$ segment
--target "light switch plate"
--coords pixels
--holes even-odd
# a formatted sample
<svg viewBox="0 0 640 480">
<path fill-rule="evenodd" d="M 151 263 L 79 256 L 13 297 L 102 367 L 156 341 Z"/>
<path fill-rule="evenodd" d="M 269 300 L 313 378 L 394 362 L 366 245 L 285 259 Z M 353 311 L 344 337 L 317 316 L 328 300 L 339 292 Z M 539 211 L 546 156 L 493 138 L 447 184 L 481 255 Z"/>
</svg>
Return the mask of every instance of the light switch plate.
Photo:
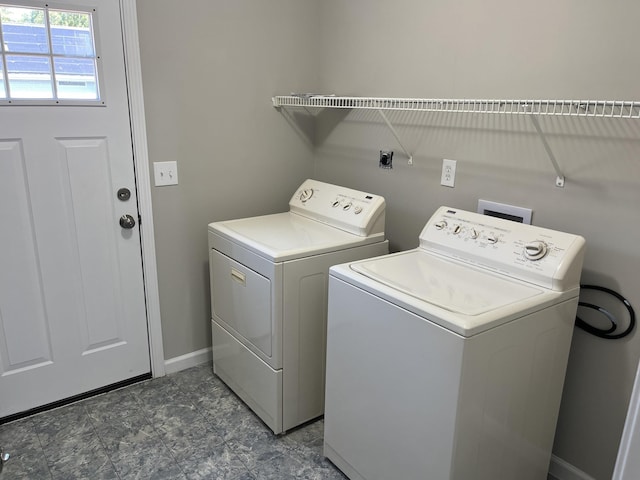
<svg viewBox="0 0 640 480">
<path fill-rule="evenodd" d="M 177 161 L 167 161 L 165 162 L 154 162 L 154 174 L 155 186 L 178 185 L 178 180 Z"/>
</svg>

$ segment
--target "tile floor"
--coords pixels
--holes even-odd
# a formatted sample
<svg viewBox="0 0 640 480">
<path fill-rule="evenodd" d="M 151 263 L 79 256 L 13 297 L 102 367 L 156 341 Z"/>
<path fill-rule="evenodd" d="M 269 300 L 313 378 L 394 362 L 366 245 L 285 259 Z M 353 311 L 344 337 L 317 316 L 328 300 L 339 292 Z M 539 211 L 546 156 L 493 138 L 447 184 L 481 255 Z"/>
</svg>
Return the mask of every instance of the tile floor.
<svg viewBox="0 0 640 480">
<path fill-rule="evenodd" d="M 345 480 L 345 476 L 322 456 L 323 420 L 318 420 L 282 436 L 275 436 L 212 372 L 210 365 L 203 365 L 160 378 L 147 381 L 47 412 L 0 426 L 0 443 L 11 456 L 0 476 L 1 480 L 26 479 L 32 480 L 47 479 L 124 479 L 222 479 L 226 480 L 307 479 Z"/>
</svg>

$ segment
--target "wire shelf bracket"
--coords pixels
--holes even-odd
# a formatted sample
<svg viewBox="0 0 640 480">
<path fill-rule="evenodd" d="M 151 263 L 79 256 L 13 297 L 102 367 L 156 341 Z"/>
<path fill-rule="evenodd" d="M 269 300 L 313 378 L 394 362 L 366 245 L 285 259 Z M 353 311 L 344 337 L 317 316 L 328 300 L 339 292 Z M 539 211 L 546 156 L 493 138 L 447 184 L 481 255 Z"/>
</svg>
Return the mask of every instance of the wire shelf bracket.
<svg viewBox="0 0 640 480">
<path fill-rule="evenodd" d="M 405 98 L 357 97 L 314 94 L 292 94 L 281 96 L 273 96 L 272 101 L 274 108 L 289 107 L 318 108 L 361 109 L 377 110 L 409 159 L 409 164 L 413 164 L 413 158 L 400 141 L 398 134 L 384 113 L 386 111 L 410 111 L 523 115 L 529 116 L 556 173 L 556 187 L 565 187 L 565 177 L 539 125 L 538 116 L 596 117 L 607 118 L 640 119 L 640 101 L 571 100 L 543 100 L 475 99 L 427 99 Z"/>
<path fill-rule="evenodd" d="M 380 109 L 378 111 L 381 116 L 398 143 L 398 144 L 408 158 L 408 165 L 413 165 L 413 156 L 407 150 L 402 143 L 397 132 L 384 113 L 384 111 Z"/>
<path fill-rule="evenodd" d="M 538 119 L 536 115 L 532 115 L 529 117 L 541 140 L 551 163 L 555 171 L 557 176 L 555 185 L 558 187 L 565 187 L 565 178 L 553 153 L 540 127 Z"/>
</svg>

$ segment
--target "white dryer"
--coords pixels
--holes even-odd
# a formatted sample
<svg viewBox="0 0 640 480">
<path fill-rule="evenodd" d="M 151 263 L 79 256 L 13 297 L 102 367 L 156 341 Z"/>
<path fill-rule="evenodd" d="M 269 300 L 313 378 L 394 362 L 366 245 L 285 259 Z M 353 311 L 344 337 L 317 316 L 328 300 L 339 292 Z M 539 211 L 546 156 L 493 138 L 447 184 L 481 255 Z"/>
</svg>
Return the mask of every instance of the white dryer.
<svg viewBox="0 0 640 480">
<path fill-rule="evenodd" d="M 289 211 L 277 214 L 211 223 L 208 228 L 212 313 L 213 368 L 216 374 L 277 434 L 324 414 L 324 392 L 328 269 L 332 265 L 388 253 L 388 242 L 384 237 L 385 203 L 384 197 L 307 179 L 291 198 Z"/>
<path fill-rule="evenodd" d="M 546 480 L 577 306 L 585 241 L 582 237 L 441 206 L 425 226 L 416 249 L 330 268 L 324 449 L 325 455 L 352 480 L 470 480 Z"/>
</svg>

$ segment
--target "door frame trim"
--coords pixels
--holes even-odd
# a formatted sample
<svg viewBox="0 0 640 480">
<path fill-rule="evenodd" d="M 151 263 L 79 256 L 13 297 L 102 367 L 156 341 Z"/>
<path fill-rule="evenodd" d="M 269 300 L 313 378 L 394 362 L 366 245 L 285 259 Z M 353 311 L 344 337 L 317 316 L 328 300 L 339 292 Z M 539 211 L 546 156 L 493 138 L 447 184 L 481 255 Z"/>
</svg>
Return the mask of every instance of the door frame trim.
<svg viewBox="0 0 640 480">
<path fill-rule="evenodd" d="M 151 190 L 151 186 L 142 82 L 142 75 L 137 20 L 136 0 L 120 0 L 120 4 L 126 72 L 134 161 L 139 213 L 143 220 L 140 224 L 141 247 L 150 354 L 151 372 L 154 377 L 164 376 L 166 372 L 164 356 L 159 295 Z"/>
</svg>

